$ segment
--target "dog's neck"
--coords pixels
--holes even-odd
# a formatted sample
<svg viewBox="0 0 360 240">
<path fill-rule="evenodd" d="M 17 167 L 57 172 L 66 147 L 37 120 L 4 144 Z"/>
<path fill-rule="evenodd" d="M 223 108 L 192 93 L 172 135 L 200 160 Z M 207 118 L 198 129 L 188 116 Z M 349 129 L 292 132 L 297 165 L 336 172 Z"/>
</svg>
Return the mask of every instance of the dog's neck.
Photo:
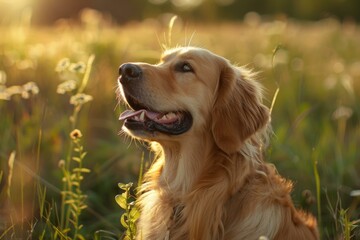
<svg viewBox="0 0 360 240">
<path fill-rule="evenodd" d="M 214 159 L 214 154 L 219 153 L 220 152 L 213 139 L 210 132 L 206 131 L 202 133 L 197 133 L 192 137 L 188 137 L 185 139 L 193 139 L 190 141 L 168 142 L 160 144 L 159 156 L 157 161 L 159 174 L 157 179 L 158 183 L 172 195 L 180 196 L 184 196 L 193 190 L 194 185 L 198 183 L 199 177 L 204 178 L 204 174 L 210 174 L 207 172 L 214 170 L 218 171 L 220 167 L 225 169 L 227 164 L 235 164 L 230 169 L 234 172 L 226 174 L 230 174 L 230 185 L 236 184 L 237 180 L 236 179 L 239 172 L 243 172 L 242 168 L 253 168 L 257 171 L 255 166 L 262 163 L 261 142 L 258 136 L 254 135 L 254 139 L 248 139 L 243 145 L 240 152 L 234 156 L 228 156 L 224 153 L 223 159 L 227 159 L 225 163 L 210 161 Z"/>
<path fill-rule="evenodd" d="M 174 142 L 163 144 L 161 145 L 162 149 L 162 156 L 161 157 L 163 161 L 162 171 L 158 182 L 174 194 L 184 195 L 189 192 L 190 192 L 200 176 L 210 163 L 208 161 L 212 152 L 215 147 L 215 143 L 205 139 L 213 139 L 210 137 L 205 137 L 198 135 L 188 139 L 193 139 L 192 141 Z"/>
</svg>

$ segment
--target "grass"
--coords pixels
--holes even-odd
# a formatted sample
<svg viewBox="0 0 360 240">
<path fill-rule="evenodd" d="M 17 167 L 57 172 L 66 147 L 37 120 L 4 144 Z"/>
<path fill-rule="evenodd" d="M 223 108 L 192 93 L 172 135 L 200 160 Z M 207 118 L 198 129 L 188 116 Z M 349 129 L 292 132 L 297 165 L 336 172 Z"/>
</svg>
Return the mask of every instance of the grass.
<svg viewBox="0 0 360 240">
<path fill-rule="evenodd" d="M 295 182 L 293 198 L 297 206 L 310 211 L 318 217 L 322 239 L 358 239 L 360 234 L 356 226 L 359 222 L 359 196 L 353 193 L 360 188 L 360 122 L 360 64 L 359 27 L 352 23 L 340 23 L 332 19 L 312 23 L 289 21 L 255 22 L 248 20 L 243 23 L 220 23 L 216 25 L 196 24 L 182 25 L 180 20 L 171 20 L 172 32 L 168 33 L 167 25 L 155 20 L 121 26 L 112 26 L 100 18 L 90 23 L 84 20 L 78 27 L 65 24 L 50 28 L 31 28 L 27 25 L 0 28 L 0 93 L 0 109 L 0 176 L 1 182 L 0 205 L 0 239 L 122 239 L 125 235 L 132 239 L 133 233 L 125 230 L 133 228 L 129 220 L 137 215 L 131 211 L 133 198 L 128 184 L 117 186 L 117 182 L 137 182 L 141 166 L 147 166 L 151 159 L 145 146 L 133 144 L 118 135 L 122 124 L 117 120 L 121 109 L 117 103 L 115 93 L 118 65 L 128 61 L 143 61 L 157 63 L 164 42 L 171 46 L 190 44 L 207 48 L 241 65 L 245 65 L 259 72 L 259 79 L 267 88 L 266 104 L 272 108 L 272 122 L 275 135 L 266 154 L 268 161 L 274 163 L 281 174 Z M 76 129 L 81 131 L 82 138 L 72 138 L 68 135 Z M 116 195 L 123 196 L 120 207 L 114 199 Z M 91 100 L 87 103 L 76 101 Z"/>
</svg>

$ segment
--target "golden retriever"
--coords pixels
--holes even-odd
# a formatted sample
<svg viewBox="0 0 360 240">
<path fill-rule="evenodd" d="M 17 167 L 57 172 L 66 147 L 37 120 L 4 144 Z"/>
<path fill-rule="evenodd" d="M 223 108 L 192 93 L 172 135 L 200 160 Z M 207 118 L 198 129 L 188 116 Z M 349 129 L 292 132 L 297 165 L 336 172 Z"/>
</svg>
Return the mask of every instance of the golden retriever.
<svg viewBox="0 0 360 240">
<path fill-rule="evenodd" d="M 154 162 L 145 175 L 144 182 L 140 188 L 141 195 L 137 203 L 141 210 L 141 215 L 137 224 L 137 239 L 151 240 L 178 239 L 203 240 L 268 239 L 293 240 L 302 239 L 307 240 L 319 238 L 315 219 L 310 215 L 295 209 L 290 196 L 292 183 L 279 176 L 274 166 L 264 162 L 263 153 L 269 133 L 270 123 L 269 109 L 262 102 L 262 89 L 259 83 L 253 80 L 253 74 L 244 68 L 232 66 L 228 60 L 204 49 L 192 47 L 184 47 L 164 51 L 159 64 L 153 65 L 145 63 L 127 63 L 120 66 L 120 71 L 118 93 L 131 109 L 121 113 L 120 120 L 124 120 L 123 130 L 135 138 L 148 141 L 156 155 Z"/>
</svg>

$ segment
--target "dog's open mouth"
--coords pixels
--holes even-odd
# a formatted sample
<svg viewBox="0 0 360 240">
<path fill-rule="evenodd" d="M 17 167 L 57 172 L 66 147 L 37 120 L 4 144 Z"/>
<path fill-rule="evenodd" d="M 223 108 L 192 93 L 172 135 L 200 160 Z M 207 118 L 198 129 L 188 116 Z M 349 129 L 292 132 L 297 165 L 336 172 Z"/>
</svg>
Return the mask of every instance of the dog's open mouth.
<svg viewBox="0 0 360 240">
<path fill-rule="evenodd" d="M 124 124 L 127 129 L 135 131 L 138 130 L 152 132 L 158 131 L 166 134 L 173 135 L 178 135 L 183 133 L 187 131 L 191 128 L 192 122 L 192 117 L 190 113 L 186 111 L 181 111 L 159 112 L 150 109 L 141 104 L 141 103 L 132 97 L 126 95 L 126 99 L 132 110 L 125 110 L 120 116 L 119 120 L 124 120 Z"/>
</svg>

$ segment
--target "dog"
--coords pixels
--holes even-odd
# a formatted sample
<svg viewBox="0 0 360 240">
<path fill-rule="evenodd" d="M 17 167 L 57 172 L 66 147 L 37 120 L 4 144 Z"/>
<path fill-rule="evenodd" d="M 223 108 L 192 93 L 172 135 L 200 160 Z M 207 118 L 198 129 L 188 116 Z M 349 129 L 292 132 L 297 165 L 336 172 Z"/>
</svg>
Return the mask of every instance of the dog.
<svg viewBox="0 0 360 240">
<path fill-rule="evenodd" d="M 319 239 L 316 220 L 312 215 L 295 209 L 291 199 L 292 183 L 279 175 L 273 165 L 264 162 L 263 153 L 269 139 L 270 119 L 269 109 L 262 103 L 262 86 L 254 80 L 254 74 L 245 68 L 233 66 L 228 60 L 205 49 L 194 47 L 179 47 L 165 51 L 157 65 L 142 63 L 125 63 L 119 67 L 118 94 L 129 108 L 122 113 L 119 119 L 124 122 L 122 129 L 134 138 L 148 142 L 155 154 L 155 160 L 145 175 L 137 203 L 141 213 L 137 225 L 137 239 L 152 240 L 176 240 L 180 239 L 203 240 L 275 239 L 284 240 L 304 240 Z"/>
</svg>

